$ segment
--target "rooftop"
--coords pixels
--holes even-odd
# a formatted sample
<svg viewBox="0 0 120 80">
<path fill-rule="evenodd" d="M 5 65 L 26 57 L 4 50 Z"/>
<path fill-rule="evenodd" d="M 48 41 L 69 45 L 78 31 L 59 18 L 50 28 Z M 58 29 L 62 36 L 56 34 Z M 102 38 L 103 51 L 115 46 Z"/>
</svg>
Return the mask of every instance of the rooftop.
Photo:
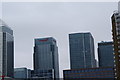
<svg viewBox="0 0 120 80">
<path fill-rule="evenodd" d="M 76 33 L 77 32 L 73 33 L 70 33 L 70 35 L 73 34 L 92 34 L 89 32 L 80 32 Z"/>
<path fill-rule="evenodd" d="M 0 27 L 4 27 L 3 26 L 10 28 L 8 29 L 11 29 L 5 22 L 0 19 Z"/>
</svg>

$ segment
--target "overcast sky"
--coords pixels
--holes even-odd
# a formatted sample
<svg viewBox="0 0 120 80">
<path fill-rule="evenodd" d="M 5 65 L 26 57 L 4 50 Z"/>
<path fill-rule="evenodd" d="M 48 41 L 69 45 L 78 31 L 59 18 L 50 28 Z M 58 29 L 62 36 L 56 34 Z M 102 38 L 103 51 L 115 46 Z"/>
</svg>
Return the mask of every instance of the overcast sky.
<svg viewBox="0 0 120 80">
<path fill-rule="evenodd" d="M 120 0 L 0 0 L 3 2 L 118 2 Z"/>
<path fill-rule="evenodd" d="M 7 2 L 0 4 L 0 11 L 3 13 L 0 13 L 2 20 L 3 20 L 12 28 L 14 32 L 15 46 L 15 67 L 25 67 L 33 69 L 33 54 L 34 38 L 39 38 L 52 36 L 53 37 L 57 40 L 57 42 L 59 50 L 60 73 L 61 75 L 63 69 L 69 69 L 69 52 L 68 35 L 69 33 L 86 32 L 91 32 L 94 38 L 95 42 L 95 48 L 96 60 L 97 58 L 97 43 L 100 41 L 110 41 L 112 40 L 111 27 L 111 17 L 114 10 L 117 10 L 117 2 L 73 2 L 69 3 L 67 2 L 65 3 L 61 2 L 57 3 L 49 2 L 45 3 L 41 2 L 36 2 L 38 3 L 33 2 L 29 3 L 30 2 L 8 2 L 6 3 Z"/>
</svg>

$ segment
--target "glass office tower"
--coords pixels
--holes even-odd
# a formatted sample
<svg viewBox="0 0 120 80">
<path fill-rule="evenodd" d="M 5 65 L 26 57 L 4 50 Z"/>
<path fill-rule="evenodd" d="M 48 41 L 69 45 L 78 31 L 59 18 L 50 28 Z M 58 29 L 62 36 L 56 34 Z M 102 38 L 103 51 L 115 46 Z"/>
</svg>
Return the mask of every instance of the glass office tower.
<svg viewBox="0 0 120 80">
<path fill-rule="evenodd" d="M 113 42 L 105 42 L 101 41 L 103 42 L 98 43 L 98 55 L 99 63 L 99 67 L 114 67 L 114 58 L 113 51 L 114 53 L 113 48 Z"/>
<path fill-rule="evenodd" d="M 89 33 L 77 33 L 69 34 L 69 41 L 70 53 L 70 57 L 71 69 L 75 69 L 86 68 L 91 68 L 96 67 L 96 64 L 94 50 L 94 40 L 91 34 L 92 33 L 87 32 Z"/>
<path fill-rule="evenodd" d="M 38 77 L 42 77 L 42 78 L 59 78 L 59 59 L 58 59 L 58 47 L 57 47 L 56 40 L 54 38 L 51 37 L 47 37 L 47 38 L 38 38 L 38 39 L 35 39 L 35 47 L 34 47 L 34 73 L 36 74 L 36 73 L 40 73 L 40 75 L 38 75 Z M 45 76 L 43 75 L 45 72 L 48 72 L 48 74 L 50 74 L 49 76 Z M 43 76 L 41 76 L 42 74 Z M 43 74 L 42 73 L 43 72 Z M 52 75 L 51 74 L 52 74 Z"/>
<path fill-rule="evenodd" d="M 0 76 L 2 76 L 13 77 L 14 71 L 14 45 L 13 32 L 1 19 L 0 21 Z"/>
</svg>

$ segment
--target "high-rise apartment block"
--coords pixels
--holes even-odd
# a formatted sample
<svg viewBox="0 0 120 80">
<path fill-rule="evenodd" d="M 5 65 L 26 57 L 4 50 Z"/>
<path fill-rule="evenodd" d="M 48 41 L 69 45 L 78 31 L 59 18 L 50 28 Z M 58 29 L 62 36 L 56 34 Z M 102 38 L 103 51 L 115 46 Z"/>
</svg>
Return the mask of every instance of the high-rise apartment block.
<svg viewBox="0 0 120 80">
<path fill-rule="evenodd" d="M 118 7 L 118 11 L 115 11 L 112 16 L 111 18 L 112 20 L 112 33 L 113 37 L 114 51 L 114 57 L 115 63 L 114 68 L 115 66 L 115 75 L 117 79 L 118 80 L 120 80 L 120 3 L 119 1 Z"/>
<path fill-rule="evenodd" d="M 56 42 L 56 40 L 55 39 L 51 37 L 46 37 L 48 38 L 41 38 L 35 39 L 34 55 L 34 69 L 33 73 L 37 74 L 36 73 L 40 74 L 38 76 L 38 77 L 47 78 L 51 77 L 52 78 L 59 78 L 59 63 L 58 59 L 59 61 L 58 54 L 58 48 Z M 44 76 L 44 74 L 46 72 L 51 75 L 48 76 Z M 43 76 L 41 76 L 42 74 Z"/>
<path fill-rule="evenodd" d="M 101 41 L 103 42 L 98 43 L 98 55 L 99 63 L 99 67 L 114 67 L 114 55 L 113 52 L 114 54 L 113 47 L 113 42 L 112 41 L 108 42 L 107 42 Z"/>
<path fill-rule="evenodd" d="M 70 57 L 71 69 L 75 69 L 86 68 L 91 68 L 96 67 L 96 64 L 94 50 L 94 40 L 91 34 L 92 33 L 87 32 L 89 33 L 75 33 L 69 34 L 69 39 L 70 53 Z"/>
<path fill-rule="evenodd" d="M 0 76 L 2 76 L 13 77 L 14 71 L 14 42 L 13 33 L 12 29 L 7 26 L 1 19 L 0 21 Z"/>
</svg>

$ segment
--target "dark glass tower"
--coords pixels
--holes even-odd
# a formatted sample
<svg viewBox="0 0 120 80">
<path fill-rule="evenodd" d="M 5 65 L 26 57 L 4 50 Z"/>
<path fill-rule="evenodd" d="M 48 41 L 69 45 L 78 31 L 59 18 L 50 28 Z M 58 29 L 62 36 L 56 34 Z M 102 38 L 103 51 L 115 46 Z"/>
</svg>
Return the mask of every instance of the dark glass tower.
<svg viewBox="0 0 120 80">
<path fill-rule="evenodd" d="M 52 72 L 52 78 L 59 78 L 59 63 L 58 59 L 59 61 L 58 56 L 58 48 L 56 42 L 56 40 L 54 38 L 50 37 L 46 38 L 41 38 L 35 39 L 34 55 L 34 68 L 35 72 L 34 73 L 38 72 L 37 71 L 42 75 L 42 71 L 43 73 L 44 74 L 46 72 Z M 43 75 L 44 76 L 41 76 L 45 78 L 49 77 L 51 76 L 46 76 L 46 77 Z"/>
<path fill-rule="evenodd" d="M 70 53 L 70 57 L 71 69 L 75 69 L 86 68 L 91 68 L 96 67 L 96 64 L 94 52 L 94 40 L 91 34 L 92 33 L 87 32 L 89 33 L 77 33 L 69 34 L 69 39 Z"/>
<path fill-rule="evenodd" d="M 13 76 L 14 72 L 14 45 L 13 32 L 4 22 L 0 20 L 0 76 L 14 77 Z"/>
<path fill-rule="evenodd" d="M 113 42 L 105 42 L 101 41 L 103 42 L 98 43 L 98 55 L 99 63 L 99 67 L 114 67 L 114 57 L 113 52 L 114 54 L 113 47 Z"/>
</svg>

